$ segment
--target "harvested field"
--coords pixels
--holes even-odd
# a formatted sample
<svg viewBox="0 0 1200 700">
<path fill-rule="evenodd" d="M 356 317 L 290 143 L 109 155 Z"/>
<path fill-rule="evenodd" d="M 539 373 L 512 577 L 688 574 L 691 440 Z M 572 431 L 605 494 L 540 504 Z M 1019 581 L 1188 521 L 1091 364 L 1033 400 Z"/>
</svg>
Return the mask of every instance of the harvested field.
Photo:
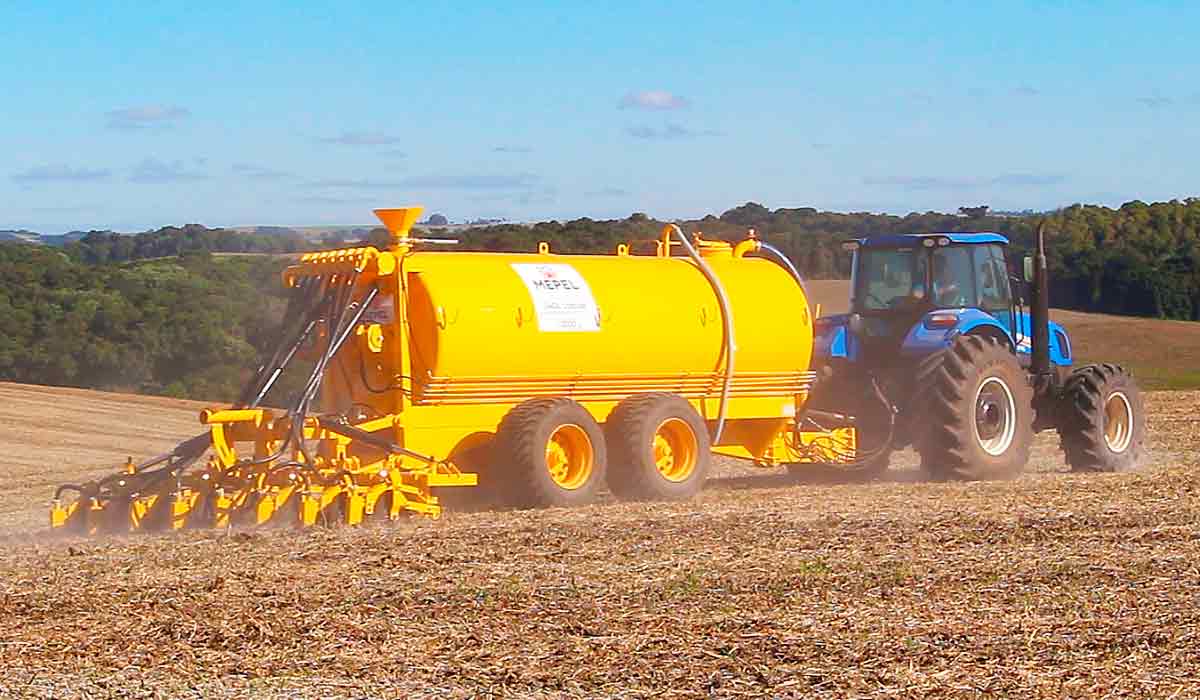
<svg viewBox="0 0 1200 700">
<path fill-rule="evenodd" d="M 1200 425 L 1194 412 L 1200 393 L 1150 394 L 1152 464 L 1135 474 L 1066 475 L 1050 435 L 1042 436 L 1029 474 L 1010 483 L 927 483 L 904 457 L 887 482 L 818 485 L 725 465 L 698 500 L 680 504 L 602 504 L 578 510 L 463 513 L 381 529 L 185 533 L 94 541 L 51 539 L 41 530 L 50 483 L 84 474 L 90 465 L 151 452 L 195 432 L 195 405 L 160 400 L 0 384 L 0 419 L 22 431 L 1 436 L 0 507 L 8 535 L 0 550 L 0 664 L 0 694 L 32 697 L 599 697 L 1196 697 L 1200 692 Z"/>
</svg>

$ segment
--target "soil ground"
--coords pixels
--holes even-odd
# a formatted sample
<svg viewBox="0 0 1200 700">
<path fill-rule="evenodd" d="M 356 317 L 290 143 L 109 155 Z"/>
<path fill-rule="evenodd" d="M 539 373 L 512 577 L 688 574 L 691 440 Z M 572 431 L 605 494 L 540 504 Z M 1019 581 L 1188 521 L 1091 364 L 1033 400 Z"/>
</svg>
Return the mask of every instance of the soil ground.
<svg viewBox="0 0 1200 700">
<path fill-rule="evenodd" d="M 152 455 L 197 432 L 197 403 L 0 383 L 0 525 L 6 533 L 0 545 L 0 695 L 11 697 L 1050 697 L 1196 697 L 1200 692 L 1200 430 L 1197 392 L 1149 393 L 1151 463 L 1133 474 L 1066 474 L 1052 434 L 1041 434 L 1028 473 L 1009 483 L 930 483 L 903 453 L 885 480 L 868 483 L 816 483 L 721 462 L 703 495 L 686 503 L 600 504 L 576 510 L 458 513 L 381 528 L 196 532 L 93 540 L 52 538 L 44 529 L 54 484 L 107 472 L 126 457 Z"/>
</svg>

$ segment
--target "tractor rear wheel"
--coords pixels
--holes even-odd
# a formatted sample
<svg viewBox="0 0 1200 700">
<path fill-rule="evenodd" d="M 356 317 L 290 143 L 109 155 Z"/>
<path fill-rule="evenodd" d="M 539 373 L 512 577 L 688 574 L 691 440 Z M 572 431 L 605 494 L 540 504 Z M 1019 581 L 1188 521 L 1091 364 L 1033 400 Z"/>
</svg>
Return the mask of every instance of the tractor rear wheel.
<svg viewBox="0 0 1200 700">
<path fill-rule="evenodd" d="M 915 411 L 911 425 L 915 445 L 925 468 L 934 478 L 972 480 L 1010 478 L 1020 472 L 1028 460 L 1033 437 L 1033 393 L 1026 376 L 1013 353 L 994 338 L 976 335 L 959 336 L 941 358 L 940 367 L 932 373 L 930 385 L 919 389 L 916 395 Z"/>
<path fill-rule="evenodd" d="M 1099 364 L 1081 367 L 1072 372 L 1064 386 L 1059 411 L 1057 429 L 1066 460 L 1073 471 L 1117 472 L 1130 470 L 1137 466 L 1143 455 L 1146 429 L 1144 405 L 1140 391 L 1131 374 L 1118 365 Z"/>
<path fill-rule="evenodd" d="M 711 445 L 706 423 L 687 400 L 676 394 L 656 392 L 629 397 L 618 405 L 606 422 L 605 432 L 612 459 L 608 476 L 608 485 L 614 495 L 623 500 L 681 500 L 690 498 L 702 489 L 711 466 Z"/>
<path fill-rule="evenodd" d="M 519 508 L 532 508 L 582 505 L 594 500 L 604 479 L 607 461 L 604 434 L 592 415 L 577 402 L 566 398 L 531 399 L 513 408 L 501 421 L 495 437 L 488 473 L 497 483 L 498 492 L 507 504 Z"/>
</svg>

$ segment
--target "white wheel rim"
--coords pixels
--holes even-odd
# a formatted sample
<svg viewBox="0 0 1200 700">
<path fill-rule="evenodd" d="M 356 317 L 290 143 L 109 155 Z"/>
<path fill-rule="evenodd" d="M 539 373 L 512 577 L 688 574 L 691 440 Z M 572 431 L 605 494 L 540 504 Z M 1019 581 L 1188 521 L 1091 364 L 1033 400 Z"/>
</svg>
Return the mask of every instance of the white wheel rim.
<svg viewBox="0 0 1200 700">
<path fill-rule="evenodd" d="M 1114 453 L 1122 453 L 1128 449 L 1132 440 L 1133 424 L 1132 407 L 1126 394 L 1120 390 L 1110 395 L 1105 403 L 1104 412 L 1105 421 L 1104 426 L 1104 436 L 1107 447 Z"/>
<path fill-rule="evenodd" d="M 1016 430 L 1016 407 L 1012 392 L 1006 382 L 998 377 L 988 377 L 980 385 L 976 393 L 973 408 L 972 422 L 975 427 L 975 435 L 979 445 L 989 456 L 1001 456 L 1012 446 Z"/>
</svg>

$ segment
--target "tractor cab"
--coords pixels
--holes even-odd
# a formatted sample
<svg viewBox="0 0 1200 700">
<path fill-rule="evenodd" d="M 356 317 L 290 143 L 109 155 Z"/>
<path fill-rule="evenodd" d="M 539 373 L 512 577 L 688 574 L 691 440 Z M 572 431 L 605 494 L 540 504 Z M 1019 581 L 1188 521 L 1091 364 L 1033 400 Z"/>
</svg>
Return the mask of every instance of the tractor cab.
<svg viewBox="0 0 1200 700">
<path fill-rule="evenodd" d="M 952 233 L 879 236 L 847 241 L 845 248 L 854 253 L 851 296 L 851 316 L 862 329 L 857 334 L 861 351 L 872 364 L 888 365 L 903 359 L 900 352 L 916 327 L 944 330 L 956 325 L 962 312 L 969 309 L 980 315 L 988 316 L 1011 337 L 1016 320 L 1005 252 L 1007 241 L 1002 235 L 988 233 Z"/>
</svg>

